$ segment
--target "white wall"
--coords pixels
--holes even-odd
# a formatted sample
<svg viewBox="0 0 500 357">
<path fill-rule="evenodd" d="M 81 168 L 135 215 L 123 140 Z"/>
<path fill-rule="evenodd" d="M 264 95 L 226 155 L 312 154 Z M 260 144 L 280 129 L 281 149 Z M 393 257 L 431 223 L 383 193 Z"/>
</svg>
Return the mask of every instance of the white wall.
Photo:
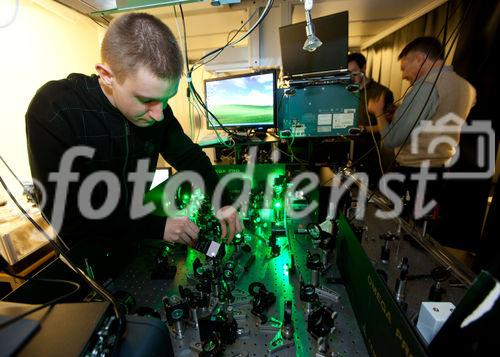
<svg viewBox="0 0 500 357">
<path fill-rule="evenodd" d="M 99 40 L 105 31 L 86 17 L 50 0 L 20 0 L 17 15 L 9 26 L 4 27 L 15 14 L 16 0 L 0 0 L 0 154 L 23 180 L 31 180 L 26 145 L 24 116 L 30 101 L 38 88 L 49 80 L 63 78 L 72 72 L 93 73 L 95 64 L 99 58 Z M 0 171 L 3 177 L 4 170 Z"/>
<path fill-rule="evenodd" d="M 195 142 L 204 135 L 202 131 L 206 129 L 206 118 L 203 114 L 193 110 L 190 118 L 189 102 L 187 96 L 187 83 L 186 78 L 184 75 L 180 82 L 178 92 L 176 96 L 172 98 L 169 102 L 175 116 L 183 127 L 185 133 L 192 138 Z M 213 75 L 204 71 L 203 67 L 193 72 L 193 84 L 198 93 L 204 98 L 204 80 L 213 77 Z M 215 159 L 215 153 L 213 149 L 205 149 L 205 151 L 209 157 L 213 160 Z M 164 162 L 160 160 L 161 164 L 164 165 Z M 195 100 L 191 97 L 193 102 Z"/>
<path fill-rule="evenodd" d="M 85 16 L 50 0 L 20 0 L 16 16 L 16 0 L 0 0 L 0 153 L 18 176 L 24 181 L 31 180 L 26 144 L 24 116 L 29 104 L 37 89 L 50 80 L 65 78 L 69 74 L 74 72 L 88 74 L 95 73 L 94 66 L 100 59 L 100 43 L 106 30 Z M 188 103 L 186 96 L 186 82 L 184 77 L 177 95 L 171 99 L 170 104 L 186 133 L 195 135 L 197 131 L 191 131 L 190 125 Z M 194 73 L 194 82 L 198 91 L 203 94 L 203 81 L 204 71 L 200 69 Z M 17 190 L 16 185 L 0 164 L 0 175 L 7 178 L 10 186 Z M 201 122 L 198 115 L 195 122 Z"/>
</svg>

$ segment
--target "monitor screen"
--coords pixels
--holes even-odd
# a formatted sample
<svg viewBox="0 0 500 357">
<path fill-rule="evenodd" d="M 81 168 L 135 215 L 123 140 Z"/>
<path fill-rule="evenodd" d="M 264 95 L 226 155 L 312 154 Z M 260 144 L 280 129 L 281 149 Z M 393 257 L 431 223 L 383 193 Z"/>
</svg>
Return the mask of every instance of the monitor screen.
<svg viewBox="0 0 500 357">
<path fill-rule="evenodd" d="M 206 104 L 208 109 L 218 120 L 224 127 L 233 128 L 267 128 L 274 127 L 275 119 L 275 112 L 276 70 L 260 72 L 228 77 L 205 80 L 205 84 Z M 207 129 L 217 129 L 221 127 L 213 118 L 209 113 L 206 114 L 210 122 L 207 123 Z"/>
<path fill-rule="evenodd" d="M 283 71 L 284 78 L 314 74 L 319 74 L 338 71 L 347 69 L 348 35 L 348 11 L 335 14 L 313 19 L 316 34 L 323 44 L 313 52 L 306 51 L 302 48 L 306 39 L 306 22 L 303 22 L 282 27 L 279 30 Z"/>
</svg>

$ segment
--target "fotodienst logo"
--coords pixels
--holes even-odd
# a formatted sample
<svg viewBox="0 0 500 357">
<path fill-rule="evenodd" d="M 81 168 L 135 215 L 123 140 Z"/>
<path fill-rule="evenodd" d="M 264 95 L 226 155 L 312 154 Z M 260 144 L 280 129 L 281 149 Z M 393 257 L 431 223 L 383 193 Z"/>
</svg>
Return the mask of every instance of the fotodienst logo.
<svg viewBox="0 0 500 357">
<path fill-rule="evenodd" d="M 431 164 L 440 163 L 441 167 L 450 168 L 456 164 L 461 153 L 458 145 L 461 135 L 473 135 L 477 142 L 477 167 L 481 169 L 471 172 L 443 171 L 442 179 L 482 179 L 491 177 L 495 171 L 495 135 L 490 121 L 477 121 L 467 125 L 464 120 L 454 114 L 448 114 L 435 122 L 425 121 L 415 128 L 411 134 L 410 153 L 421 159 L 420 170 L 407 177 L 398 171 L 385 173 L 378 182 L 378 187 L 381 194 L 394 205 L 391 210 L 376 209 L 375 216 L 382 219 L 393 219 L 401 215 L 404 205 L 401 193 L 389 188 L 391 182 L 403 186 L 407 180 L 413 181 L 416 187 L 414 206 L 414 218 L 422 217 L 430 212 L 437 203 L 431 196 L 427 203 L 425 199 L 428 186 L 431 182 L 441 179 L 434 170 Z M 71 170 L 76 157 L 92 160 L 96 149 L 86 146 L 76 146 L 67 150 L 61 158 L 59 170 L 48 175 L 48 180 L 55 188 L 52 199 L 52 225 L 58 232 L 63 222 L 69 191 L 70 183 L 78 183 L 78 190 L 74 193 L 81 216 L 92 220 L 103 219 L 110 215 L 120 203 L 121 191 L 124 186 L 123 178 L 116 175 L 109 171 L 97 171 L 83 178 L 78 171 Z M 364 218 L 368 197 L 369 176 L 365 172 L 341 171 L 332 174 L 329 197 L 324 197 L 328 202 L 328 215 L 335 217 L 344 197 L 350 194 L 350 186 L 357 186 L 356 195 L 355 218 L 359 220 Z M 319 202 L 308 196 L 320 186 L 319 176 L 315 172 L 303 171 L 294 177 L 289 177 L 284 192 L 286 216 L 295 219 L 302 219 L 318 208 Z M 227 173 L 221 177 L 212 194 L 212 204 L 215 212 L 222 208 L 222 196 L 227 185 L 234 180 L 240 180 L 243 184 L 238 196 L 231 205 L 243 214 L 248 211 L 252 193 L 252 181 L 256 169 L 258 153 L 258 147 L 250 147 L 243 170 Z M 130 203 L 130 219 L 137 219 L 153 212 L 155 208 L 151 203 L 144 204 L 143 195 L 154 175 L 148 171 L 150 159 L 142 159 L 137 162 L 136 170 L 128 173 L 127 181 L 134 188 L 129 193 Z M 204 196 L 206 188 L 204 180 L 196 171 L 181 171 L 167 180 L 164 185 L 161 206 L 168 216 L 176 216 L 185 214 L 174 205 L 176 193 L 181 185 L 187 182 L 193 187 L 199 188 Z M 261 193 L 263 206 L 254 208 L 266 211 L 265 202 L 272 202 L 275 193 L 273 188 L 274 180 L 271 174 L 265 180 L 265 190 Z M 108 193 L 99 207 L 92 207 L 91 197 L 97 184 L 106 184 Z M 295 201 L 307 202 L 306 206 L 296 210 L 293 205 Z M 280 152 L 275 150 L 272 154 L 274 159 L 279 160 Z M 44 191 L 42 183 L 33 181 L 39 190 Z M 38 202 L 43 210 L 45 202 Z"/>
</svg>

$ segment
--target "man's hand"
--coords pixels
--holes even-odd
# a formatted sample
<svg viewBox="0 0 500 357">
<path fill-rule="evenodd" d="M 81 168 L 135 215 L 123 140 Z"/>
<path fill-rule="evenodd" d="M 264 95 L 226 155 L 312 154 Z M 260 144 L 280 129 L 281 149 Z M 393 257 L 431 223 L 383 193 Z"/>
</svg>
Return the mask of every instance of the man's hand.
<svg viewBox="0 0 500 357">
<path fill-rule="evenodd" d="M 163 239 L 168 242 L 180 243 L 192 246 L 197 238 L 198 237 L 199 229 L 188 217 L 173 217 L 167 219 L 165 226 L 164 234 Z"/>
<path fill-rule="evenodd" d="M 243 229 L 243 226 L 238 213 L 234 207 L 230 206 L 224 206 L 217 211 L 216 216 L 219 220 L 221 225 L 222 233 L 221 237 L 223 238 L 227 236 L 227 242 L 225 243 L 230 243 L 234 237 L 236 233 L 240 233 Z"/>
</svg>

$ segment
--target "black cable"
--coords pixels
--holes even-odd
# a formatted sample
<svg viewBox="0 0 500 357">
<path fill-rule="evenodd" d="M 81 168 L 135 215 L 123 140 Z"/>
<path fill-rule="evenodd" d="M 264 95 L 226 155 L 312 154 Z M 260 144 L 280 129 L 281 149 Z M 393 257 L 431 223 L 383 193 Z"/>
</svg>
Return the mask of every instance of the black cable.
<svg viewBox="0 0 500 357">
<path fill-rule="evenodd" d="M 241 38 L 234 42 L 232 42 L 234 39 L 251 20 L 255 16 L 259 10 L 258 8 L 254 11 L 244 23 L 238 28 L 233 36 L 229 39 L 225 45 L 217 49 L 215 49 L 208 53 L 204 55 L 198 60 L 196 62 L 192 67 L 192 71 L 196 70 L 203 65 L 208 63 L 214 59 L 226 48 L 234 45 L 240 42 L 250 34 L 257 26 L 262 21 L 269 11 L 270 7 L 269 6 L 270 2 L 272 3 L 275 0 L 271 0 L 267 5 L 262 16 L 260 17 L 261 21 L 257 21 L 257 23 L 253 25 L 245 35 Z M 212 58 L 208 61 L 201 63 L 200 62 L 214 54 L 218 54 Z M 194 66 L 198 64 L 197 68 Z"/>
<path fill-rule="evenodd" d="M 282 94 L 278 102 L 277 112 L 279 113 L 280 110 L 283 102 L 284 97 L 286 93 L 286 89 L 284 89 Z"/>
<path fill-rule="evenodd" d="M 219 56 L 222 51 L 226 48 L 232 45 L 233 45 L 232 42 L 237 35 L 242 31 L 244 27 L 248 24 L 258 11 L 258 9 L 252 13 L 249 17 L 238 29 L 234 30 L 230 32 L 236 31 L 234 35 L 230 38 L 224 46 L 214 50 L 209 53 L 206 54 L 200 58 L 197 62 L 197 63 L 202 61 L 210 56 L 215 54 L 215 56 L 209 59 L 209 60 L 199 64 L 191 70 L 193 71 L 209 63 Z M 241 39 L 233 43 L 235 44 L 241 41 Z M 229 35 L 228 33 L 228 37 L 229 39 Z"/>
<path fill-rule="evenodd" d="M 118 321 L 118 333 L 120 336 L 124 333 L 126 321 L 123 313 L 120 309 L 114 297 L 103 287 L 98 283 L 89 277 L 77 266 L 73 263 L 62 249 L 59 244 L 50 237 L 48 235 L 45 231 L 26 211 L 12 193 L 1 176 L 0 177 L 0 183 L 4 188 L 12 200 L 23 214 L 51 245 L 54 250 L 59 253 L 60 259 L 87 282 L 92 289 L 102 296 L 112 304 L 115 315 Z M 56 232 L 56 237 L 60 237 Z"/>
<path fill-rule="evenodd" d="M 195 98 L 201 106 L 217 123 L 224 131 L 234 139 L 247 139 L 232 132 L 225 128 L 215 115 L 210 111 L 192 83 L 192 72 L 207 63 L 215 59 L 223 50 L 229 46 L 233 46 L 240 42 L 251 34 L 263 20 L 267 15 L 272 7 L 274 0 L 269 0 L 262 14 L 257 21 L 244 36 L 233 42 L 233 40 L 241 30 L 251 19 L 257 12 L 258 9 L 245 21 L 229 42 L 223 46 L 208 53 L 200 58 L 197 62 L 193 64 L 188 72 L 187 77 L 189 87 Z M 203 62 L 203 60 L 214 54 L 217 54 L 208 61 Z M 208 123 L 213 126 L 210 119 Z"/>
<path fill-rule="evenodd" d="M 189 71 L 188 49 L 187 42 L 186 28 L 185 19 L 182 6 L 183 5 L 179 5 L 181 16 L 182 23 L 183 27 L 184 45 L 185 57 L 186 70 Z"/>
<path fill-rule="evenodd" d="M 240 30 L 236 29 L 232 29 L 234 30 L 229 31 L 226 37 L 226 42 L 229 42 L 230 40 L 231 35 L 233 32 L 237 32 Z"/>
<path fill-rule="evenodd" d="M 23 189 L 24 191 L 25 189 L 23 182 L 20 179 L 13 171 L 11 168 L 3 158 L 4 157 L 0 156 L 0 159 L 7 169 Z M 25 192 L 33 202 L 38 202 L 37 198 L 33 196 L 30 192 L 25 191 Z M 45 221 L 50 225 L 50 222 L 41 208 L 38 209 L 40 209 L 40 213 Z M 59 241 L 63 245 L 66 250 L 69 250 L 69 248 L 66 244 L 61 238 L 61 237 L 57 236 L 57 237 Z"/>
<path fill-rule="evenodd" d="M 31 281 L 52 282 L 58 282 L 67 283 L 72 285 L 77 284 L 80 289 L 81 287 L 78 283 L 71 281 L 63 279 L 52 279 L 48 278 L 28 277 L 23 277 L 19 275 L 12 273 L 8 270 L 5 268 L 1 270 L 2 272 L 11 277 L 25 281 Z"/>
<path fill-rule="evenodd" d="M 29 315 L 46 307 L 51 306 L 69 297 L 79 291 L 81 287 L 78 283 L 72 281 L 60 279 L 36 279 L 39 281 L 46 281 L 63 283 L 71 285 L 76 288 L 64 295 L 51 300 L 41 305 L 31 309 L 27 311 L 0 323 L 0 330 L 8 326 Z"/>
<path fill-rule="evenodd" d="M 108 28 L 96 20 L 95 19 L 94 17 L 89 16 L 90 19 L 96 24 L 102 28 L 106 29 Z M 109 21 L 106 22 L 109 24 Z"/>
</svg>

